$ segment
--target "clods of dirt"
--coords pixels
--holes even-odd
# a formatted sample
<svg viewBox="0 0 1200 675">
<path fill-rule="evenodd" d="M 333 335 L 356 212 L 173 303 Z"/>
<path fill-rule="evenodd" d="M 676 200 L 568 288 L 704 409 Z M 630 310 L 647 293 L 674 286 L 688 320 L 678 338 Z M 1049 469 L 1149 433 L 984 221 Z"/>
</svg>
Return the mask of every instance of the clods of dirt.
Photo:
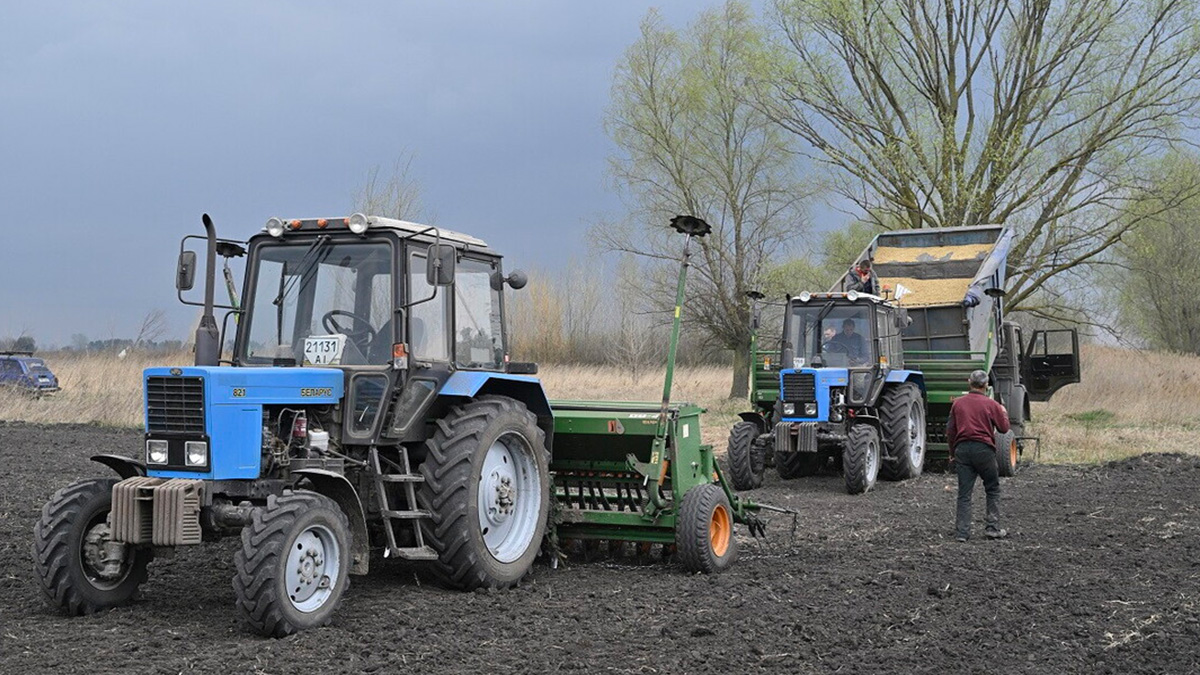
<svg viewBox="0 0 1200 675">
<path fill-rule="evenodd" d="M 1003 525 L 1012 533 L 1008 540 L 956 542 L 953 535 L 954 477 L 940 472 L 902 483 L 881 483 L 866 496 L 845 495 L 840 477 L 831 474 L 786 482 L 772 476 L 751 496 L 758 501 L 801 510 L 799 519 L 771 514 L 767 540 L 739 539 L 741 557 L 731 571 L 719 576 L 690 575 L 656 551 L 645 557 L 629 546 L 577 552 L 554 570 L 544 560 L 516 590 L 466 594 L 439 588 L 414 566 L 379 564 L 368 577 L 355 577 L 333 625 L 278 641 L 256 637 L 238 623 L 230 579 L 234 540 L 179 551 L 175 557 L 154 560 L 139 603 L 98 615 L 68 619 L 47 606 L 31 574 L 31 529 L 43 502 L 60 486 L 109 471 L 86 458 L 95 453 L 135 454 L 142 443 L 139 432 L 92 427 L 0 424 L 0 671 L 32 673 L 179 672 L 344 673 L 436 672 L 737 673 L 782 672 L 1044 673 L 1049 672 L 1195 672 L 1200 670 L 1200 522 L 1200 457 L 1152 455 L 1096 467 L 1031 466 L 1003 482 Z M 976 488 L 976 534 L 982 534 L 983 488 Z"/>
</svg>

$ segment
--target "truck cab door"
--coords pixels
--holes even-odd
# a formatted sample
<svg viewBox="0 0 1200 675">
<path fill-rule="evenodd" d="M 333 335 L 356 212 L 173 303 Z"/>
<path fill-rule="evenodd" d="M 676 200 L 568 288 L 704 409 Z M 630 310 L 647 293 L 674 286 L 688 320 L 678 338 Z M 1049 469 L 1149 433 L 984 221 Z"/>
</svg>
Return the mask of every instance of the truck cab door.
<svg viewBox="0 0 1200 675">
<path fill-rule="evenodd" d="M 1021 374 L 1031 401 L 1046 401 L 1059 389 L 1069 384 L 1080 382 L 1080 369 L 1078 335 L 1075 329 L 1035 330 L 1021 360 Z"/>
</svg>

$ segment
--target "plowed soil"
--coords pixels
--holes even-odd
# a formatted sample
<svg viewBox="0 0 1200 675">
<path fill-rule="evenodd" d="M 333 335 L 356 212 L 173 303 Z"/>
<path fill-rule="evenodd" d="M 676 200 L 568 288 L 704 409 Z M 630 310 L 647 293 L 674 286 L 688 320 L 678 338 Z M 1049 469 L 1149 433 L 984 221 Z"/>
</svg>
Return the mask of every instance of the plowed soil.
<svg viewBox="0 0 1200 675">
<path fill-rule="evenodd" d="M 1096 672 L 1195 672 L 1200 670 L 1200 513 L 1200 458 L 1156 455 L 1100 467 L 1030 466 L 1003 484 L 1006 541 L 955 542 L 952 535 L 953 481 L 949 474 L 929 474 L 905 483 L 881 483 L 866 496 L 848 496 L 836 474 L 785 482 L 772 475 L 753 498 L 802 511 L 794 530 L 790 517 L 773 516 L 765 542 L 740 538 L 741 558 L 729 573 L 696 577 L 661 559 L 578 553 L 555 570 L 543 561 L 519 588 L 507 592 L 463 593 L 439 589 L 412 567 L 381 563 L 369 577 L 356 577 L 332 626 L 278 641 L 248 634 L 235 613 L 230 569 L 236 540 L 181 551 L 174 558 L 154 560 L 139 603 L 84 619 L 63 617 L 46 605 L 30 571 L 31 528 L 42 504 L 55 490 L 73 480 L 107 473 L 86 458 L 97 451 L 133 454 L 141 443 L 138 432 L 85 427 L 0 424 L 0 673 L 202 672 L 225 673 L 495 672 L 742 673 L 771 672 Z M 982 519 L 982 489 L 977 490 L 976 516 Z"/>
</svg>

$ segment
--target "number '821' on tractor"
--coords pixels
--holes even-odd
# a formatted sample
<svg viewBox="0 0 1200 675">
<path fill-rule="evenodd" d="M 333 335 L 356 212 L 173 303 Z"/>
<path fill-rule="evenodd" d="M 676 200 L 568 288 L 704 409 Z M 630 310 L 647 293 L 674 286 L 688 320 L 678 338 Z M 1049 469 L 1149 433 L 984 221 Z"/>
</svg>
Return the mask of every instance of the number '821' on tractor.
<svg viewBox="0 0 1200 675">
<path fill-rule="evenodd" d="M 348 218 L 273 220 L 247 242 L 218 239 L 206 214 L 204 237 L 188 236 L 181 243 L 176 283 L 181 301 L 205 308 L 197 331 L 195 366 L 150 368 L 144 372 L 145 435 L 143 457 L 94 456 L 120 476 L 79 481 L 54 493 L 35 524 L 33 554 L 38 580 L 51 602 L 73 615 L 95 612 L 131 601 L 154 554 L 229 536 L 241 537 L 232 580 L 238 609 L 253 631 L 277 637 L 329 623 L 352 575 L 367 574 L 373 551 L 388 557 L 426 562 L 446 585 L 462 589 L 512 587 L 528 573 L 551 525 L 560 522 L 563 536 L 661 542 L 674 537 L 688 568 L 711 572 L 733 559 L 732 522 L 757 523 L 748 512 L 760 507 L 738 499 L 721 481 L 709 446 L 699 446 L 699 408 L 663 403 L 657 410 L 630 404 L 576 403 L 554 412 L 531 363 L 510 362 L 504 316 L 505 289 L 525 286 L 523 273 L 503 274 L 500 256 L 476 237 L 403 221 L 355 214 Z M 195 285 L 198 261 L 187 242 L 198 239 L 206 244 L 203 303 L 184 298 Z M 229 304 L 214 301 L 217 257 L 222 257 Z M 229 261 L 246 256 L 243 292 L 237 293 Z M 556 435 L 563 450 L 558 487 L 550 458 Z M 232 329 L 231 350 L 224 350 L 226 329 Z M 220 328 L 213 313 L 226 309 Z"/>
</svg>

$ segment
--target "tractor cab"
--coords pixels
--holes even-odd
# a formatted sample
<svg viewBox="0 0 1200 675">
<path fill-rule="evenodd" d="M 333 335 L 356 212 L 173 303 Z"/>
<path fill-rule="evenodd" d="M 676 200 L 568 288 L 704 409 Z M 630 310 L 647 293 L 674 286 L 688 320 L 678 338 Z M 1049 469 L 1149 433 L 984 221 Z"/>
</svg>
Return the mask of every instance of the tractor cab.
<svg viewBox="0 0 1200 675">
<path fill-rule="evenodd" d="M 851 293 L 803 293 L 789 300 L 784 318 L 783 361 L 780 371 L 782 418 L 816 418 L 821 410 L 827 420 L 829 402 L 818 399 L 816 390 L 830 391 L 847 405 L 872 405 L 890 371 L 903 368 L 903 358 L 900 347 L 901 324 L 905 322 L 904 310 L 877 296 Z"/>
</svg>

